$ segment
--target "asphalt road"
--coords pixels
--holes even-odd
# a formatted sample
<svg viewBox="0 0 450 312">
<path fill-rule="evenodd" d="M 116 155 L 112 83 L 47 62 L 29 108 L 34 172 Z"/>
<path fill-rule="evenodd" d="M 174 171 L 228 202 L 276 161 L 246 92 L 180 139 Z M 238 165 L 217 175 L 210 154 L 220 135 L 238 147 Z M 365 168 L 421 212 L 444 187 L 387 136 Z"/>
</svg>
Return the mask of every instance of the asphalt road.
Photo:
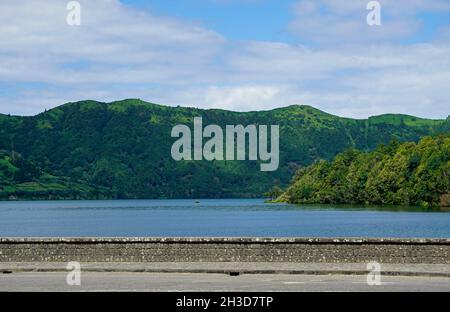
<svg viewBox="0 0 450 312">
<path fill-rule="evenodd" d="M 190 291 L 194 292 L 209 291 L 441 291 L 450 292 L 450 278 L 440 277 L 417 277 L 381 276 L 381 286 L 367 286 L 366 275 L 287 275 L 279 274 L 275 275 L 267 274 L 255 275 L 257 274 L 242 275 L 233 277 L 223 274 L 160 273 L 107 273 L 85 272 L 81 274 L 81 286 L 68 286 L 65 272 L 46 273 L 34 273 L 25 273 L 0 274 L 0 291 L 29 291 L 33 292 L 42 291 Z"/>
</svg>

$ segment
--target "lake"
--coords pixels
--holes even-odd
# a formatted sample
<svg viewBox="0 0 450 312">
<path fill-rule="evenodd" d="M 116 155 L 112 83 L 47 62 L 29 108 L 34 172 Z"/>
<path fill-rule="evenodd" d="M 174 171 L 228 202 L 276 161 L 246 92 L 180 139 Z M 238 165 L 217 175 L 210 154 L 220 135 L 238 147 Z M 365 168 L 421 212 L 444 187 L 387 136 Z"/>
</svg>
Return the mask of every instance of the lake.
<svg viewBox="0 0 450 312">
<path fill-rule="evenodd" d="M 261 199 L 225 199 L 221 200 L 129 200 L 95 201 L 42 201 L 0 202 L 0 237 L 72 237 L 157 236 L 196 237 L 200 236 L 217 237 L 403 237 L 450 238 L 450 213 L 441 211 L 424 211 L 419 208 L 405 208 L 397 207 L 389 208 L 342 206 L 328 206 L 276 204 L 267 204 Z"/>
</svg>

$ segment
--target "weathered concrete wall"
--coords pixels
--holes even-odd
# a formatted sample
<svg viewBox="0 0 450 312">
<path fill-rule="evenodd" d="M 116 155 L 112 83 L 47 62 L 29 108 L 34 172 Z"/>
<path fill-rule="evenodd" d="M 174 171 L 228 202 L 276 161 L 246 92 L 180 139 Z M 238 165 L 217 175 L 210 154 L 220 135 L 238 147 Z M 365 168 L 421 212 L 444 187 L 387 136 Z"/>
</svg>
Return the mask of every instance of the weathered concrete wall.
<svg viewBox="0 0 450 312">
<path fill-rule="evenodd" d="M 91 262 L 246 262 L 304 262 L 349 263 L 375 261 L 383 263 L 430 263 L 450 264 L 450 239 L 332 239 L 284 238 L 0 238 L 0 262 L 66 262 L 70 261 Z"/>
</svg>

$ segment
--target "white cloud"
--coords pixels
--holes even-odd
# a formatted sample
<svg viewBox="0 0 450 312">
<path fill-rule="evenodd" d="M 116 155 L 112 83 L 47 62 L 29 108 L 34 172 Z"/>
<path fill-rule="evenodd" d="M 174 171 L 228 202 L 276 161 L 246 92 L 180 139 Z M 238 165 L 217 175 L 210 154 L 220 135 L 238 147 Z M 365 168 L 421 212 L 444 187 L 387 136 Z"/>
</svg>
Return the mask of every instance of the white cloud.
<svg viewBox="0 0 450 312">
<path fill-rule="evenodd" d="M 182 23 L 174 19 L 157 17 L 128 7 L 115 0 L 97 0 L 81 1 L 82 25 L 78 27 L 68 26 L 65 19 L 67 13 L 65 1 L 55 0 L 40 1 L 36 0 L 25 0 L 19 1 L 3 0 L 1 4 L 0 17 L 1 28 L 0 35 L 0 80 L 15 80 L 73 84 L 81 81 L 93 83 L 105 82 L 116 83 L 156 82 L 171 81 L 184 72 L 191 72 L 193 68 L 203 68 L 207 66 L 224 40 L 220 35 L 192 24 Z M 81 62 L 86 68 L 74 69 L 73 65 Z"/>
<path fill-rule="evenodd" d="M 407 38 L 415 35 L 422 25 L 417 17 L 418 13 L 431 12 L 441 12 L 450 10 L 450 2 L 446 0 L 380 0 L 382 25 L 373 27 L 368 26 L 366 19 L 368 13 L 367 6 L 369 0 L 301 0 L 296 2 L 293 8 L 295 18 L 290 25 L 290 29 L 301 38 L 320 44 L 334 45 L 391 41 L 391 40 Z"/>
<path fill-rule="evenodd" d="M 258 110 L 268 108 L 272 108 L 276 99 L 286 91 L 285 87 L 274 86 L 246 85 L 248 86 L 228 87 L 208 87 L 204 96 L 204 103 L 210 107 L 225 107 L 229 109 L 238 111 L 244 108 L 246 111 L 251 110 Z"/>
<path fill-rule="evenodd" d="M 409 13 L 402 16 L 402 1 L 382 1 L 389 9 L 389 16 L 399 16 L 399 28 L 395 32 L 379 33 L 371 43 L 357 32 L 351 33 L 360 8 L 354 4 L 362 3 L 362 20 L 365 24 L 365 1 L 327 0 L 299 1 L 300 11 L 297 16 L 305 23 L 296 29 L 299 35 L 320 41 L 321 45 L 308 45 L 254 41 L 233 41 L 193 23 L 166 17 L 160 17 L 126 6 L 115 0 L 96 0 L 82 1 L 82 27 L 70 27 L 65 22 L 66 12 L 65 1 L 55 0 L 3 0 L 0 4 L 0 111 L 6 113 L 33 114 L 66 102 L 87 99 L 107 101 L 133 97 L 171 105 L 185 105 L 209 108 L 214 107 L 242 111 L 266 109 L 294 104 L 309 104 L 335 114 L 352 117 L 362 117 L 389 112 L 413 114 L 426 117 L 446 117 L 449 113 L 448 107 L 450 72 L 450 42 L 447 38 L 448 26 L 444 27 L 434 41 L 427 44 L 399 44 L 391 39 L 407 36 L 415 30 L 400 27 L 402 23 L 416 22 L 414 14 L 423 10 L 447 10 L 450 5 L 449 1 L 433 0 L 408 0 Z M 345 38 L 345 44 L 324 45 L 330 36 Z M 320 24 L 319 16 L 337 22 L 336 28 Z M 2 92 L 2 84 L 18 84 L 11 92 Z M 317 9 L 318 5 L 327 7 L 327 14 Z"/>
</svg>

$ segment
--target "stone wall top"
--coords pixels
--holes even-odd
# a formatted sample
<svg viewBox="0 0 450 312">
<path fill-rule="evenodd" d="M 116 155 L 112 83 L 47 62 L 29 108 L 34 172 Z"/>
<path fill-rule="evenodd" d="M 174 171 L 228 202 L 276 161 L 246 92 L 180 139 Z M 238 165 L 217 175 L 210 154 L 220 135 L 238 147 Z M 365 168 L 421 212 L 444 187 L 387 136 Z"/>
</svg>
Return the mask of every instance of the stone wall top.
<svg viewBox="0 0 450 312">
<path fill-rule="evenodd" d="M 32 237 L 28 238 L 22 237 L 5 237 L 0 239 L 0 243 L 6 244 L 35 243 L 59 243 L 82 244 L 116 243 L 116 244 L 145 243 L 176 243 L 180 244 L 185 243 L 213 243 L 218 244 L 222 243 L 233 244 L 244 244 L 267 243 L 275 244 L 279 243 L 308 244 L 417 244 L 450 245 L 450 238 L 308 238 L 304 237 L 288 238 L 260 237 L 69 237 L 61 238 L 39 237 Z"/>
</svg>

